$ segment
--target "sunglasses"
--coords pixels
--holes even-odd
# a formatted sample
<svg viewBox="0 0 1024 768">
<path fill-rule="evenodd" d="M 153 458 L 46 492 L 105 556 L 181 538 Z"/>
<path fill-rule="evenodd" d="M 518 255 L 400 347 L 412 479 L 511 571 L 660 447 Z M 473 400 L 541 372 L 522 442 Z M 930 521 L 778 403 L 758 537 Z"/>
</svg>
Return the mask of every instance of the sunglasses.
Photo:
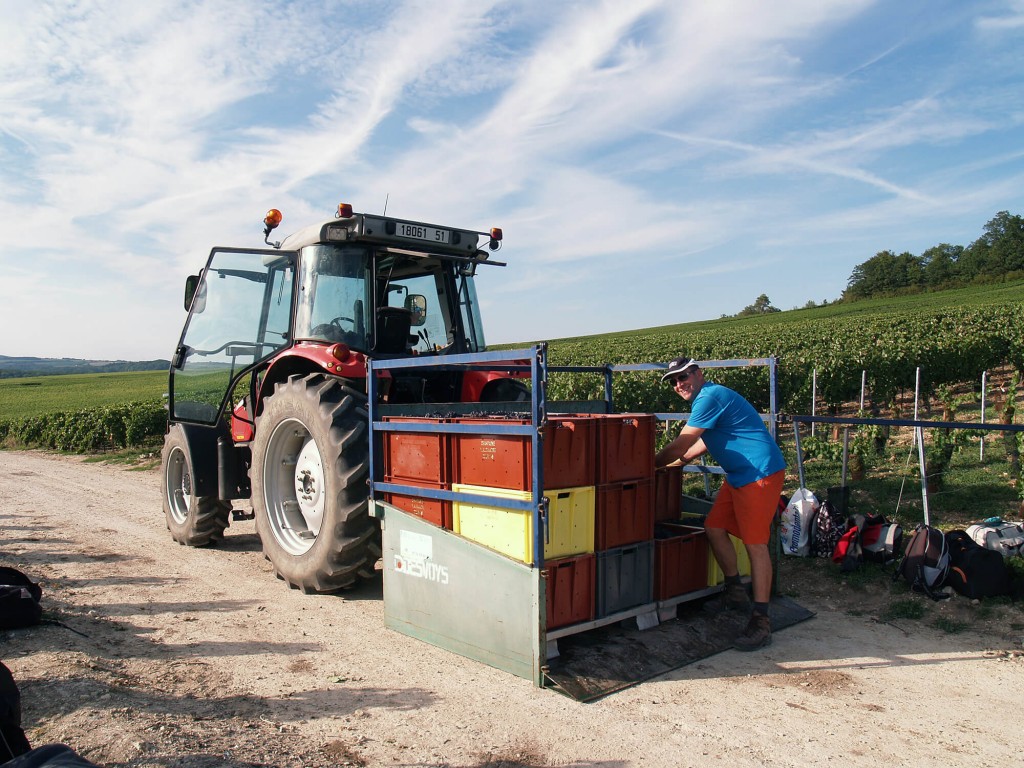
<svg viewBox="0 0 1024 768">
<path fill-rule="evenodd" d="M 694 368 L 685 371 L 673 378 L 672 382 L 673 386 L 674 386 L 687 380 L 698 369 Z"/>
</svg>

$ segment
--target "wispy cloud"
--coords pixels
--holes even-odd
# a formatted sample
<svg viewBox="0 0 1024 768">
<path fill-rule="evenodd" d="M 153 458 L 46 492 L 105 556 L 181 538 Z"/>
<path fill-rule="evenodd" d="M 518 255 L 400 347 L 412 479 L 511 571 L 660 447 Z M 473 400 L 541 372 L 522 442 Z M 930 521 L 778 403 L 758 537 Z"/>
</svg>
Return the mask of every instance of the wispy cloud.
<svg viewBox="0 0 1024 768">
<path fill-rule="evenodd" d="M 181 323 L 180 283 L 215 243 L 260 246 L 260 218 L 271 205 L 285 210 L 285 232 L 330 215 L 339 200 L 408 217 L 473 227 L 504 226 L 509 269 L 481 274 L 494 340 L 572 335 L 718 316 L 724 300 L 742 308 L 758 294 L 815 274 L 817 300 L 844 285 L 851 267 L 899 238 L 911 248 L 942 224 L 936 241 L 954 238 L 953 225 L 975 236 L 995 210 L 1019 208 L 1023 158 L 1011 136 L 1024 120 L 1018 106 L 1022 79 L 1014 38 L 1024 12 L 1021 1 L 974 11 L 954 2 L 897 4 L 841 0 L 765 4 L 754 0 L 557 3 L 529 0 L 246 2 L 239 0 L 0 1 L 7 24 L 0 62 L 0 220 L 6 236 L 0 259 L 0 298 L 15 317 L 46 310 L 31 348 L 63 354 L 151 357 L 164 353 Z M 131 342 L 86 328 L 81 316 L 116 329 L 126 313 L 145 318 Z M 26 352 L 25 341 L 0 328 L 0 354 Z M 965 26 L 986 39 L 986 57 L 980 59 L 962 33 Z M 674 299 L 685 282 L 690 297 L 684 311 Z"/>
</svg>

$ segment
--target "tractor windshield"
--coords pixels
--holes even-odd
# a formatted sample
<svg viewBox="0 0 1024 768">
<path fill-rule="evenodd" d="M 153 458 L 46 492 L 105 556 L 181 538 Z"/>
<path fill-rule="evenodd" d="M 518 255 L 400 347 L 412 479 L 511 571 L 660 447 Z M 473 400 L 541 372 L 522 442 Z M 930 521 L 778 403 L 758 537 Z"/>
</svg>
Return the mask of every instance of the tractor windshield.
<svg viewBox="0 0 1024 768">
<path fill-rule="evenodd" d="M 369 319 L 372 303 L 369 286 L 369 248 L 357 245 L 316 245 L 303 248 L 298 285 L 299 299 L 296 318 L 295 338 L 344 343 L 353 348 L 366 351 L 370 348 L 368 330 L 373 327 Z"/>
</svg>

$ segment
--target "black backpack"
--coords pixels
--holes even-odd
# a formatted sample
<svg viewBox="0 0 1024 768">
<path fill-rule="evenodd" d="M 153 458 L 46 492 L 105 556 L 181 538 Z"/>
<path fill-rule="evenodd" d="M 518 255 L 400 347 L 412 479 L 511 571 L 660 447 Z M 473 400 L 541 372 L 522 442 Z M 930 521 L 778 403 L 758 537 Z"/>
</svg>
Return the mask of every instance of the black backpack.
<svg viewBox="0 0 1024 768">
<path fill-rule="evenodd" d="M 822 501 L 811 522 L 811 555 L 815 557 L 831 557 L 840 539 L 846 531 L 846 521 L 844 517 L 829 501 Z"/>
<path fill-rule="evenodd" d="M 10 760 L 29 751 L 30 745 L 21 726 L 21 701 L 20 692 L 11 672 L 4 664 L 0 661 L 0 763 L 6 763 Z"/>
<path fill-rule="evenodd" d="M 950 567 L 948 582 L 958 593 L 972 599 L 1011 594 L 1010 576 L 1003 557 L 998 551 L 988 549 L 977 544 L 964 530 L 953 530 L 945 535 L 950 554 Z"/>
<path fill-rule="evenodd" d="M 31 626 L 39 623 L 41 619 L 41 588 L 23 573 L 15 568 L 0 566 L 0 629 L 10 629 Z"/>
<path fill-rule="evenodd" d="M 938 591 L 946 583 L 950 568 L 950 554 L 946 538 L 940 530 L 920 523 L 915 529 L 908 543 L 904 554 L 893 576 L 894 581 L 902 576 L 915 591 L 923 592 L 935 600 L 945 599 L 948 595 Z"/>
</svg>

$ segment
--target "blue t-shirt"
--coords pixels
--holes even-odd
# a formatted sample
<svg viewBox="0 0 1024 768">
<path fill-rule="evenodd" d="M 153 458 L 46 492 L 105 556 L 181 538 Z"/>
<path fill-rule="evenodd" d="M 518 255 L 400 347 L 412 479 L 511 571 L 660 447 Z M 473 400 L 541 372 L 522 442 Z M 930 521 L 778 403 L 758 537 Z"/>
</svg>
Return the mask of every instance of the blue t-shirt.
<svg viewBox="0 0 1024 768">
<path fill-rule="evenodd" d="M 740 487 L 759 480 L 785 468 L 785 459 L 755 408 L 739 394 L 729 388 L 706 381 L 692 402 L 688 425 L 705 430 L 701 436 L 710 454 L 725 471 L 729 483 L 734 487 Z"/>
</svg>

